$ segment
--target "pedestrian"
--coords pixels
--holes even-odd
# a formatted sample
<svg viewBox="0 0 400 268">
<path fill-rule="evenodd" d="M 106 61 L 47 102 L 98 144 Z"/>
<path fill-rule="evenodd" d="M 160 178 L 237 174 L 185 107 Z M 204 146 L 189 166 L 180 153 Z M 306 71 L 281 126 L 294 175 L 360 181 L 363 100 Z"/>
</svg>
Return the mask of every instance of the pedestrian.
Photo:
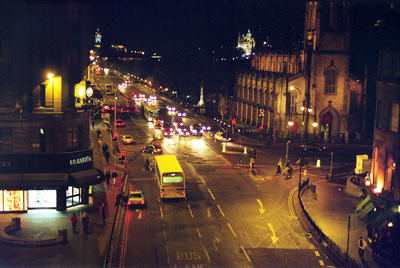
<svg viewBox="0 0 400 268">
<path fill-rule="evenodd" d="M 109 169 L 107 169 L 105 176 L 107 187 L 109 184 L 109 182 L 111 178 L 111 174 Z"/>
<path fill-rule="evenodd" d="M 102 147 L 103 151 L 103 155 L 105 155 L 105 154 L 108 150 L 108 145 L 105 143 L 103 143 Z"/>
<path fill-rule="evenodd" d="M 92 129 L 94 129 L 95 125 L 95 121 L 93 120 L 91 121 Z"/>
<path fill-rule="evenodd" d="M 87 214 L 87 212 L 84 212 L 82 216 L 82 223 L 84 228 L 84 232 L 85 234 L 89 234 L 88 230 L 89 218 Z"/>
<path fill-rule="evenodd" d="M 147 157 L 145 163 L 144 167 L 146 168 L 144 169 L 150 170 L 150 162 L 149 157 Z"/>
<path fill-rule="evenodd" d="M 280 158 L 277 164 L 277 169 L 276 176 L 278 174 L 282 174 L 282 158 Z"/>
<path fill-rule="evenodd" d="M 372 241 L 372 258 L 376 258 L 377 257 L 378 241 L 379 243 L 378 233 L 375 233 L 373 238 Z"/>
<path fill-rule="evenodd" d="M 364 259 L 363 258 L 364 254 L 364 250 L 366 246 L 366 242 L 363 239 L 361 235 L 360 238 L 358 241 L 359 250 L 359 254 L 360 258 Z"/>
<path fill-rule="evenodd" d="M 99 139 L 101 136 L 101 130 L 98 129 L 96 132 Z"/>
<path fill-rule="evenodd" d="M 104 202 L 100 207 L 99 210 L 99 212 L 102 217 L 103 225 L 107 224 L 106 223 L 105 219 L 106 217 L 106 210 Z"/>
<path fill-rule="evenodd" d="M 116 183 L 116 178 L 118 177 L 118 173 L 115 171 L 114 170 L 112 174 L 113 182 L 114 186 Z"/>
<path fill-rule="evenodd" d="M 275 134 L 272 134 L 272 143 L 273 145 L 276 144 L 276 138 Z"/>
<path fill-rule="evenodd" d="M 75 213 L 74 212 L 72 216 L 71 216 L 70 220 L 72 224 L 73 233 L 77 233 L 76 229 L 77 223 L 78 225 L 78 220 Z"/>
<path fill-rule="evenodd" d="M 106 163 L 108 164 L 109 163 L 110 153 L 107 151 L 106 150 L 104 157 L 105 155 Z"/>
<path fill-rule="evenodd" d="M 117 208 L 119 206 L 121 198 L 123 197 L 123 194 L 121 193 L 119 193 L 116 198 L 115 207 Z"/>
</svg>

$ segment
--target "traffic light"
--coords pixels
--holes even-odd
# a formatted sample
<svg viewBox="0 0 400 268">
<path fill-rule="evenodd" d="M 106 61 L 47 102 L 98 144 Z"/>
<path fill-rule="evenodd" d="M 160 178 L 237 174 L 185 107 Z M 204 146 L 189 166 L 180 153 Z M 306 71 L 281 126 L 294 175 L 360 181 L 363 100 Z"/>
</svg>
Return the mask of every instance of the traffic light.
<svg viewBox="0 0 400 268">
<path fill-rule="evenodd" d="M 116 99 L 118 100 L 120 96 L 119 94 L 116 94 Z"/>
<path fill-rule="evenodd" d="M 121 151 L 121 155 L 119 159 L 119 160 L 124 161 L 126 160 L 126 151 Z"/>
<path fill-rule="evenodd" d="M 263 130 L 263 126 L 262 125 L 258 128 L 261 130 Z"/>
<path fill-rule="evenodd" d="M 251 149 L 249 153 L 249 157 L 253 159 L 255 159 L 257 157 L 256 150 L 255 149 Z"/>
<path fill-rule="evenodd" d="M 116 132 L 115 131 L 113 140 L 117 140 L 118 136 L 118 133 Z"/>
</svg>

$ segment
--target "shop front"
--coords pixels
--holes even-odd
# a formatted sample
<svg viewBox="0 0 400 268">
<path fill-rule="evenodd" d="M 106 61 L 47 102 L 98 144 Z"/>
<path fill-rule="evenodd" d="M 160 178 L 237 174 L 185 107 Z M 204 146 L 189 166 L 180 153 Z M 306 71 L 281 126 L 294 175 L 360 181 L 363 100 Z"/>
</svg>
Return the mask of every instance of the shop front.
<svg viewBox="0 0 400 268">
<path fill-rule="evenodd" d="M 105 178 L 102 172 L 93 168 L 93 152 L 91 149 L 71 153 L 67 153 L 46 155 L 0 155 L 0 213 L 17 212 L 22 212 L 32 209 L 55 209 L 62 211 L 69 207 L 75 206 L 81 204 L 88 204 L 92 185 L 99 183 Z"/>
</svg>

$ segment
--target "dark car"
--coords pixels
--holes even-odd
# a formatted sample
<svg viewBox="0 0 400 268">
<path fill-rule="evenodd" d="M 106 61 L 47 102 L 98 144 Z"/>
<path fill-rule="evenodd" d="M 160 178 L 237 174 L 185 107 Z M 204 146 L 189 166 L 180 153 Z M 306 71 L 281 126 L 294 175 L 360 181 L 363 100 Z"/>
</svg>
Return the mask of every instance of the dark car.
<svg viewBox="0 0 400 268">
<path fill-rule="evenodd" d="M 162 152 L 162 148 L 159 144 L 156 143 L 148 145 L 142 149 L 142 152 L 146 153 L 155 154 L 161 154 Z"/>
<path fill-rule="evenodd" d="M 311 142 L 308 143 L 300 145 L 300 148 L 305 151 L 323 151 L 327 148 L 324 146 L 318 145 Z"/>
</svg>

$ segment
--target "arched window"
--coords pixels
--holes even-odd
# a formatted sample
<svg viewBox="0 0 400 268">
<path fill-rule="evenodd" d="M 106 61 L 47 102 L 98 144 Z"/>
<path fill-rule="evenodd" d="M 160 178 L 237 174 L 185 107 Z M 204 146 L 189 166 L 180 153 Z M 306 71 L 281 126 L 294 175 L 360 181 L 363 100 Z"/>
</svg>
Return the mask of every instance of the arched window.
<svg viewBox="0 0 400 268">
<path fill-rule="evenodd" d="M 335 94 L 336 92 L 336 77 L 337 75 L 335 70 L 331 68 L 325 71 L 325 94 Z"/>
<path fill-rule="evenodd" d="M 297 94 L 293 93 L 295 94 L 290 94 L 290 112 L 293 113 L 297 113 L 297 104 L 296 106 L 297 100 Z"/>
</svg>

